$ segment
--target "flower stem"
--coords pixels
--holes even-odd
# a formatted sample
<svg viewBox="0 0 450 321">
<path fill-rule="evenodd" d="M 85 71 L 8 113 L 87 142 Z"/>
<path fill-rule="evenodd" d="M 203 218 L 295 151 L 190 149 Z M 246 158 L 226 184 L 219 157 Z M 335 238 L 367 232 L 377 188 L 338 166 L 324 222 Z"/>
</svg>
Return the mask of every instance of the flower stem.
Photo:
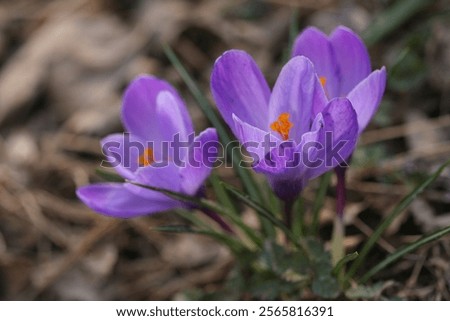
<svg viewBox="0 0 450 321">
<path fill-rule="evenodd" d="M 346 175 L 347 167 L 343 167 L 339 166 L 335 168 L 336 178 L 337 176 L 336 195 L 336 210 L 338 217 L 343 218 L 346 202 Z"/>
<path fill-rule="evenodd" d="M 284 203 L 284 222 L 286 226 L 289 231 L 292 231 L 292 216 L 293 212 L 294 200 L 285 200 Z M 288 235 L 284 234 L 285 240 L 285 244 L 287 245 L 291 244 L 290 243 Z"/>
<path fill-rule="evenodd" d="M 334 221 L 333 231 L 332 238 L 332 248 L 331 252 L 333 265 L 335 265 L 344 257 L 345 251 L 344 247 L 345 229 L 343 218 L 346 201 L 346 195 L 345 178 L 347 167 L 341 166 L 337 166 L 335 170 L 337 178 L 336 195 L 336 212 L 337 214 Z"/>
<path fill-rule="evenodd" d="M 292 213 L 293 209 L 294 201 L 290 200 L 286 200 L 284 203 L 284 220 L 286 227 L 290 230 L 292 230 Z"/>
<path fill-rule="evenodd" d="M 331 253 L 333 266 L 334 266 L 343 258 L 345 253 L 344 246 L 345 228 L 343 220 L 341 217 L 336 216 L 334 220 L 332 236 L 331 245 Z"/>
</svg>

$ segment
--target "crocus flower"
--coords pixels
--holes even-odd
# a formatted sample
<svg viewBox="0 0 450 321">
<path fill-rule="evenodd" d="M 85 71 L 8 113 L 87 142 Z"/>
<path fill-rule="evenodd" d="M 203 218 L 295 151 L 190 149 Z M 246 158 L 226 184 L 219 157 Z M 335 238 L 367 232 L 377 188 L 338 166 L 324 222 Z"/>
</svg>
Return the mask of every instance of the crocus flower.
<svg viewBox="0 0 450 321">
<path fill-rule="evenodd" d="M 384 92 L 386 83 L 386 72 L 384 67 L 371 73 L 371 64 L 367 49 L 361 39 L 349 28 L 338 26 L 329 37 L 315 27 L 306 28 L 296 39 L 292 51 L 292 56 L 307 56 L 313 63 L 317 74 L 328 98 L 341 97 L 346 97 L 350 100 L 357 115 L 359 135 L 364 130 L 377 110 Z M 337 166 L 335 170 L 337 175 L 337 213 L 342 217 L 345 204 L 345 175 L 347 166 Z"/>
<path fill-rule="evenodd" d="M 253 168 L 258 172 L 265 174 L 275 193 L 284 201 L 292 201 L 305 186 L 308 181 L 337 166 L 339 159 L 335 159 L 330 151 L 331 147 L 343 143 L 338 154 L 344 159 L 349 156 L 355 145 L 358 132 L 358 125 L 355 112 L 349 100 L 345 98 L 339 98 L 328 101 L 310 59 L 303 57 L 294 57 L 283 67 L 272 91 L 270 89 L 255 61 L 245 51 L 231 50 L 224 53 L 215 63 L 211 78 L 211 90 L 220 113 L 235 135 L 254 159 Z M 270 141 L 273 146 L 268 147 L 266 143 Z"/>
<path fill-rule="evenodd" d="M 371 73 L 371 64 L 367 49 L 358 35 L 348 28 L 340 26 L 333 31 L 329 37 L 315 27 L 308 27 L 296 38 L 292 52 L 292 56 L 304 56 L 310 59 L 329 99 L 336 97 L 347 97 L 351 102 L 357 114 L 358 122 L 358 132 L 361 133 L 366 127 L 377 110 L 385 89 L 386 79 L 386 72 L 384 67 Z"/>
<path fill-rule="evenodd" d="M 207 129 L 194 138 L 192 123 L 184 103 L 174 88 L 166 82 L 151 76 L 139 76 L 127 88 L 123 98 L 122 119 L 126 134 L 112 134 L 102 140 L 103 150 L 119 175 L 126 179 L 125 183 L 99 183 L 82 187 L 77 190 L 78 197 L 88 206 L 98 212 L 114 217 L 127 218 L 164 211 L 186 205 L 159 192 L 147 189 L 128 182 L 130 181 L 145 185 L 149 185 L 189 195 L 194 195 L 198 192 L 204 181 L 210 173 L 214 157 L 214 151 L 205 151 L 205 144 L 217 144 L 217 135 L 215 129 Z M 176 150 L 168 144 L 174 142 L 175 136 L 179 142 L 187 144 L 184 149 Z"/>
</svg>

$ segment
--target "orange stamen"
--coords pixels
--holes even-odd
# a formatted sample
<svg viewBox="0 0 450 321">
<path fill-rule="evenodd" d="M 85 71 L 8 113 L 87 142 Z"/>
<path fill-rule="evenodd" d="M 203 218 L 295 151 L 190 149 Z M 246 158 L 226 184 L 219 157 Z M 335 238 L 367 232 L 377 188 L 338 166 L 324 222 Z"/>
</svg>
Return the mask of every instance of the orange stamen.
<svg viewBox="0 0 450 321">
<path fill-rule="evenodd" d="M 322 76 L 320 78 L 319 76 L 319 80 L 323 88 L 324 86 L 324 89 L 327 81 L 326 77 Z"/>
<path fill-rule="evenodd" d="M 155 162 L 154 157 L 153 149 L 151 148 L 146 148 L 143 153 L 139 156 L 138 161 L 139 165 L 142 166 L 147 166 L 151 165 Z"/>
<path fill-rule="evenodd" d="M 293 127 L 293 123 L 289 121 L 290 114 L 288 113 L 283 113 L 279 115 L 278 119 L 271 124 L 270 127 L 272 130 L 280 134 L 283 139 L 284 140 L 288 140 L 289 136 L 290 129 Z"/>
</svg>

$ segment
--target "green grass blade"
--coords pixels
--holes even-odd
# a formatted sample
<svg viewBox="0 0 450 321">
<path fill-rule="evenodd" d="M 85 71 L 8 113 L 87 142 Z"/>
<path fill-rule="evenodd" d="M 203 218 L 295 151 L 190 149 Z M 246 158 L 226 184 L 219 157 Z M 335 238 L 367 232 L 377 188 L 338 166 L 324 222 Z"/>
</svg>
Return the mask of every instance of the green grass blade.
<svg viewBox="0 0 450 321">
<path fill-rule="evenodd" d="M 450 165 L 450 160 L 448 160 L 435 172 L 430 176 L 421 184 L 401 200 L 399 204 L 393 209 L 379 226 L 373 233 L 366 242 L 362 249 L 358 258 L 354 262 L 348 272 L 346 276 L 346 282 L 353 276 L 364 261 L 369 252 L 376 243 L 383 233 L 390 225 L 399 214 L 408 207 L 415 198 L 421 193 L 431 184 L 437 179 L 445 168 Z"/>
<path fill-rule="evenodd" d="M 203 235 L 208 236 L 214 239 L 228 247 L 232 252 L 238 254 L 243 252 L 244 248 L 238 241 L 227 236 L 221 233 L 218 233 L 214 231 L 207 230 L 193 229 L 188 226 L 159 226 L 152 229 L 159 232 L 172 233 L 186 233 Z"/>
<path fill-rule="evenodd" d="M 318 235 L 320 216 L 320 212 L 323 207 L 327 190 L 330 183 L 331 177 L 334 172 L 330 171 L 322 176 L 320 179 L 319 187 L 317 191 L 313 206 L 312 213 L 312 220 L 310 230 L 310 234 L 314 236 Z"/>
<path fill-rule="evenodd" d="M 124 182 L 124 178 L 119 175 L 115 172 L 102 168 L 97 168 L 95 171 L 96 174 L 101 178 L 108 182 Z"/>
<path fill-rule="evenodd" d="M 230 211 L 236 215 L 238 215 L 238 210 L 237 210 L 235 205 L 232 201 L 220 180 L 218 175 L 214 172 L 209 176 L 209 180 L 214 190 L 216 196 L 220 203 L 226 207 L 231 210 Z"/>
<path fill-rule="evenodd" d="M 440 238 L 446 235 L 450 234 L 450 226 L 442 229 L 428 235 L 424 236 L 418 240 L 402 248 L 391 254 L 382 261 L 369 270 L 360 280 L 360 283 L 364 283 L 368 281 L 371 277 L 386 267 L 399 259 L 405 255 L 414 251 L 422 246 L 427 244 Z"/>
<path fill-rule="evenodd" d="M 292 242 L 298 246 L 299 244 L 295 236 L 282 221 L 276 218 L 276 216 L 262 205 L 253 200 L 248 196 L 243 194 L 239 191 L 233 187 L 227 184 L 222 182 L 224 185 L 224 187 L 239 199 L 252 208 L 256 211 L 271 223 L 275 226 L 281 229 Z"/>
<path fill-rule="evenodd" d="M 344 266 L 348 263 L 355 260 L 359 255 L 357 251 L 354 252 L 343 257 L 336 265 L 333 269 L 333 273 L 334 275 L 338 275 Z"/>
<path fill-rule="evenodd" d="M 377 18 L 365 31 L 363 34 L 363 38 L 368 46 L 372 45 L 379 41 L 397 29 L 417 13 L 436 1 L 430 0 L 401 0 L 395 2 L 381 14 Z"/>
<path fill-rule="evenodd" d="M 176 200 L 178 200 L 194 206 L 200 209 L 205 209 L 210 210 L 222 216 L 227 218 L 243 231 L 248 238 L 258 247 L 262 248 L 263 243 L 262 239 L 258 236 L 256 232 L 244 223 L 240 217 L 233 214 L 229 209 L 219 205 L 216 203 L 206 199 L 191 196 L 169 190 L 156 187 L 152 186 L 144 185 L 136 182 L 128 181 L 128 183 L 147 189 L 159 192 L 164 194 Z"/>
<path fill-rule="evenodd" d="M 180 216 L 191 223 L 199 228 L 202 234 L 207 235 L 227 246 L 232 252 L 236 253 L 240 253 L 244 250 L 251 250 L 246 247 L 243 243 L 233 237 L 232 235 L 216 231 L 206 222 L 200 219 L 197 215 L 193 215 L 193 213 L 184 209 L 178 209 L 174 212 Z"/>
<path fill-rule="evenodd" d="M 165 45 L 164 47 L 164 51 L 167 57 L 179 74 L 187 86 L 193 96 L 199 105 L 202 111 L 217 131 L 220 139 L 225 146 L 232 141 L 224 125 L 213 108 L 209 103 L 207 98 L 202 93 L 199 87 L 178 58 L 174 52 L 169 46 Z M 242 157 L 237 149 L 229 149 L 225 152 L 228 152 L 233 161 L 233 166 L 237 174 L 240 178 L 247 192 L 254 198 L 259 200 L 263 200 L 262 196 L 255 181 L 247 169 L 243 168 L 240 164 Z"/>
</svg>

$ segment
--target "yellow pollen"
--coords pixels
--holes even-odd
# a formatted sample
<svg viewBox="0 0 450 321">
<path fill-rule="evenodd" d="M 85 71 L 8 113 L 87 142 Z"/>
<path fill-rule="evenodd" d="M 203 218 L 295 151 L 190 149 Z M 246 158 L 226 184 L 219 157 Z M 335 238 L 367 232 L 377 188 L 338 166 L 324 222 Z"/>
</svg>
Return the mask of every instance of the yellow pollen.
<svg viewBox="0 0 450 321">
<path fill-rule="evenodd" d="M 139 156 L 138 161 L 139 165 L 142 166 L 147 166 L 151 165 L 155 162 L 154 157 L 153 149 L 151 148 L 146 148 L 143 153 Z"/>
<path fill-rule="evenodd" d="M 289 132 L 292 127 L 293 127 L 293 123 L 289 121 L 290 114 L 288 113 L 283 113 L 279 115 L 278 119 L 271 124 L 270 127 L 272 130 L 280 134 L 283 139 L 283 140 L 287 140 L 289 137 Z"/>
<path fill-rule="evenodd" d="M 322 76 L 320 77 L 319 78 L 320 82 L 323 88 L 324 87 L 325 87 L 327 81 L 326 77 Z"/>
</svg>

